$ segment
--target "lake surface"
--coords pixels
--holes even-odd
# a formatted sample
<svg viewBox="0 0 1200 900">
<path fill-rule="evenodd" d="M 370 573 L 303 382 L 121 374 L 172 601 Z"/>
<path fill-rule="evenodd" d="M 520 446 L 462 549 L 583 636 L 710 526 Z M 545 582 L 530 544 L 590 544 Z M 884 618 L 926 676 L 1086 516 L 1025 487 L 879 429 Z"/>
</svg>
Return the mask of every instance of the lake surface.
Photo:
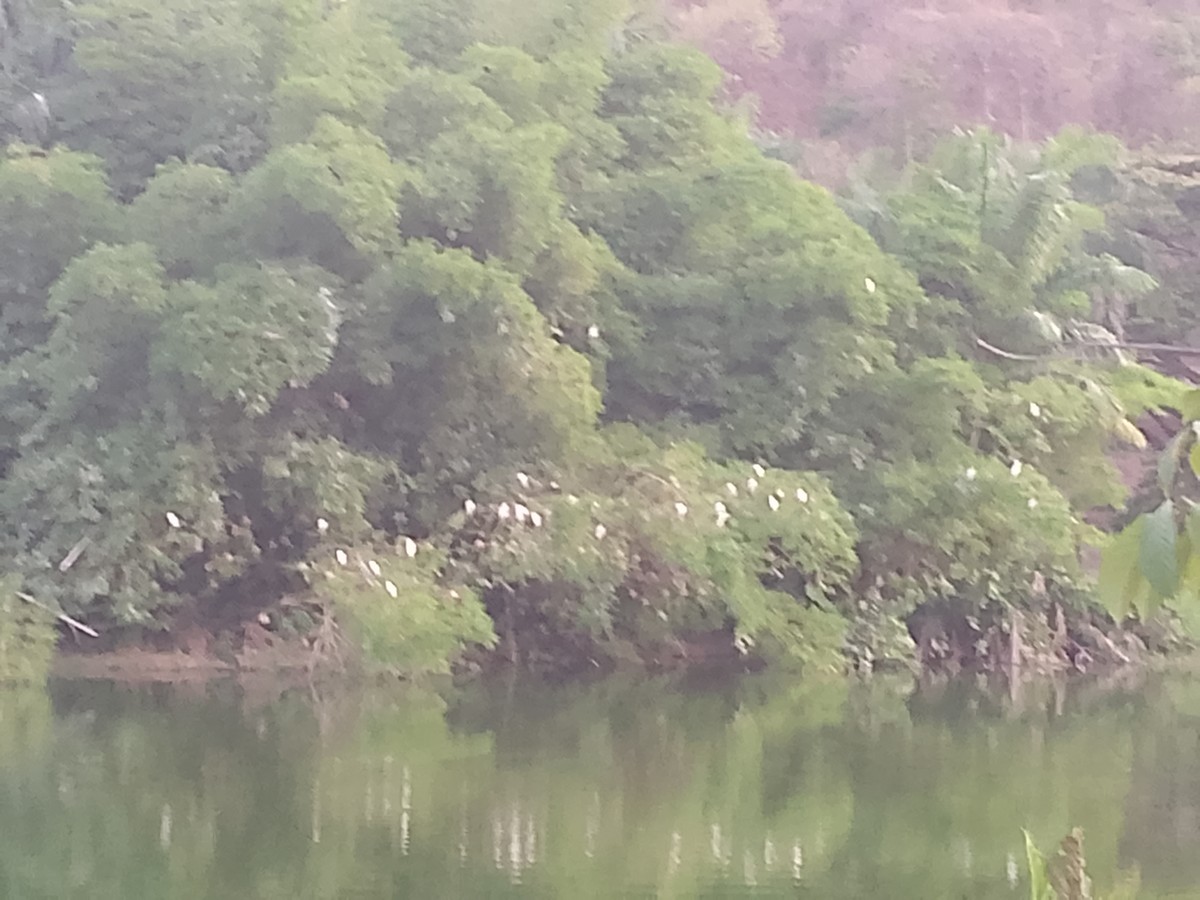
<svg viewBox="0 0 1200 900">
<path fill-rule="evenodd" d="M 859 685 L 747 680 L 711 683 L 665 680 L 550 687 L 508 682 L 436 694 L 401 688 L 363 692 L 241 684 L 132 687 L 100 682 L 54 682 L 48 691 L 0 690 L 0 899 L 101 900 L 367 898 L 811 897 L 816 898 L 1025 898 L 1022 826 L 1049 847 L 1074 823 L 1085 827 L 1091 871 L 1099 887 L 1111 886 L 1119 869 L 1141 869 L 1142 898 L 1200 897 L 1200 680 L 1163 680 L 1115 689 L 1083 684 L 1029 686 L 1017 698 L 968 681 L 919 690 L 889 681 Z"/>
</svg>

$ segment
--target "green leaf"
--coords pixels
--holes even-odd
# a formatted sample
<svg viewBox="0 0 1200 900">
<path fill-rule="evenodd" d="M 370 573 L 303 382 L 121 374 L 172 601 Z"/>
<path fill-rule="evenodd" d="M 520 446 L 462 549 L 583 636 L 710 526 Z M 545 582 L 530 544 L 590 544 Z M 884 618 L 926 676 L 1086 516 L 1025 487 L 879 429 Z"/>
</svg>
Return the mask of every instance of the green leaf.
<svg viewBox="0 0 1200 900">
<path fill-rule="evenodd" d="M 1188 431 L 1185 430 L 1176 435 L 1168 444 L 1159 458 L 1157 466 L 1157 475 L 1160 488 L 1166 497 L 1170 497 L 1172 489 L 1177 475 L 1183 440 Z"/>
<path fill-rule="evenodd" d="M 1187 516 L 1185 523 L 1185 528 L 1192 547 L 1200 548 L 1200 506 L 1195 506 L 1190 511 Z"/>
<path fill-rule="evenodd" d="M 1143 581 L 1139 564 L 1142 538 L 1146 518 L 1139 517 L 1121 532 L 1114 536 L 1102 554 L 1099 576 L 1098 594 L 1100 602 L 1113 617 L 1120 620 L 1129 614 L 1132 598 L 1139 582 Z"/>
<path fill-rule="evenodd" d="M 1180 412 L 1185 423 L 1200 419 L 1200 389 L 1187 391 L 1183 396 L 1180 403 Z"/>
<path fill-rule="evenodd" d="M 1133 585 L 1129 598 L 1130 607 L 1140 620 L 1147 621 L 1161 608 L 1163 599 L 1144 577 L 1140 577 Z"/>
<path fill-rule="evenodd" d="M 1052 888 L 1047 877 L 1046 864 L 1046 859 L 1034 843 L 1028 831 L 1022 829 L 1025 840 L 1026 853 L 1030 876 L 1030 894 L 1031 900 L 1053 900 Z"/>
<path fill-rule="evenodd" d="M 1173 595 L 1178 586 L 1177 535 L 1173 502 L 1168 499 L 1153 512 L 1146 516 L 1140 544 L 1140 564 L 1143 575 L 1158 594 L 1164 598 Z"/>
</svg>

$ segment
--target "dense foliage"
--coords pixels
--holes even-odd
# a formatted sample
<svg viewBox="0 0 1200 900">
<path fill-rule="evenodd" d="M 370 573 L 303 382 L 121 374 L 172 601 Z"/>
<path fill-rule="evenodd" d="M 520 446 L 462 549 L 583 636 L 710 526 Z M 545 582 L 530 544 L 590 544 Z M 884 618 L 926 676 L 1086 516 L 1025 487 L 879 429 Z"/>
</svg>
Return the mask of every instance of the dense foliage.
<svg viewBox="0 0 1200 900">
<path fill-rule="evenodd" d="M 1104 451 L 1115 438 L 1139 439 L 1126 414 L 1169 399 L 1173 385 L 1113 354 L 1076 352 L 1097 337 L 1089 303 L 1115 282 L 1151 285 L 1150 278 L 1088 245 L 1104 216 L 1077 193 L 1080 172 L 1114 167 L 1116 147 L 1073 132 L 1032 151 L 981 133 L 955 137 L 927 164 L 846 202 L 861 227 L 826 193 L 760 153 L 739 117 L 719 108 L 720 70 L 697 52 L 664 43 L 616 8 L 547 0 L 539 4 L 276 0 L 89 0 L 75 5 L 7 4 L 3 47 L 9 143 L 0 167 L 0 554 L 23 592 L 107 631 L 259 630 L 299 634 L 313 650 L 340 656 L 350 635 L 369 661 L 404 671 L 443 670 L 468 647 L 494 645 L 513 662 L 582 665 L 693 654 L 702 636 L 747 655 L 827 667 L 909 659 L 912 626 L 925 658 L 999 660 L 1016 610 L 1084 609 L 1089 588 L 1079 563 L 1086 509 L 1121 499 Z"/>
</svg>

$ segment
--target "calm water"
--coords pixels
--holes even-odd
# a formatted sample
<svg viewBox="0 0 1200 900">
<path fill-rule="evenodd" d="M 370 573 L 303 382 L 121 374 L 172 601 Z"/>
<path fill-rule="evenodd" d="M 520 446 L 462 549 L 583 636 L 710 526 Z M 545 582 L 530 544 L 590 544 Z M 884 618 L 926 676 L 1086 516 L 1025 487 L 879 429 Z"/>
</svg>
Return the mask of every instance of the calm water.
<svg viewBox="0 0 1200 900">
<path fill-rule="evenodd" d="M 922 691 L 887 683 L 862 686 L 744 682 L 713 686 L 664 681 L 553 688 L 506 684 L 439 696 L 402 690 L 361 694 L 237 685 L 133 688 L 94 682 L 55 683 L 49 692 L 0 691 L 0 899 L 109 900 L 300 898 L 611 897 L 1024 898 L 1021 827 L 1048 844 L 1075 822 L 1085 826 L 1093 874 L 1100 886 L 1112 883 L 1116 868 L 1141 868 L 1142 897 L 1200 897 L 1200 681 L 1167 681 L 1116 690 L 1076 685 L 1031 689 L 1015 700 L 966 683 Z"/>
</svg>

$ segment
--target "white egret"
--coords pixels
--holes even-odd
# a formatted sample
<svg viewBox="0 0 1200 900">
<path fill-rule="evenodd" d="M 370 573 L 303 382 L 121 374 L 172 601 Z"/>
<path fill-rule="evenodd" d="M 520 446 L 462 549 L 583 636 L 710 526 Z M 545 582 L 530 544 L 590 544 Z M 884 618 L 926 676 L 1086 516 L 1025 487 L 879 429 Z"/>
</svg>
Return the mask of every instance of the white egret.
<svg viewBox="0 0 1200 900">
<path fill-rule="evenodd" d="M 398 588 L 392 581 L 388 580 L 385 583 L 385 588 L 388 594 L 394 599 L 398 597 Z"/>
<path fill-rule="evenodd" d="M 765 477 L 765 470 L 763 466 L 757 463 L 755 463 L 752 467 L 754 474 L 759 478 Z"/>
<path fill-rule="evenodd" d="M 747 481 L 746 486 L 749 493 L 754 494 L 758 486 L 758 482 L 756 478 L 751 477 Z"/>
<path fill-rule="evenodd" d="M 168 511 L 165 517 L 171 528 L 180 528 L 182 523 L 179 517 L 174 512 Z"/>
<path fill-rule="evenodd" d="M 368 569 L 370 570 L 371 574 L 377 577 L 381 576 L 382 572 L 381 568 L 378 562 L 372 559 L 368 563 Z"/>
<path fill-rule="evenodd" d="M 329 522 L 324 517 L 316 519 L 316 525 L 319 533 L 324 534 L 329 530 Z"/>
<path fill-rule="evenodd" d="M 335 557 L 339 565 L 344 566 L 348 565 L 348 555 L 344 550 L 340 548 L 336 550 Z"/>
<path fill-rule="evenodd" d="M 507 502 L 503 502 L 498 506 L 497 513 L 500 520 L 507 520 L 511 515 L 511 507 Z"/>
<path fill-rule="evenodd" d="M 1010 469 L 1010 473 L 1013 478 L 1018 477 L 1021 473 L 1023 469 L 1023 463 L 1019 460 L 1015 459 L 1011 464 Z"/>
<path fill-rule="evenodd" d="M 413 558 L 417 553 L 417 549 L 418 549 L 416 541 L 410 537 L 405 537 L 404 545 L 405 555 L 409 558 Z"/>
<path fill-rule="evenodd" d="M 967 481 L 974 481 L 977 476 L 977 470 L 973 467 L 968 467 L 965 471 L 964 475 Z"/>
<path fill-rule="evenodd" d="M 543 517 L 538 511 L 530 511 L 530 523 L 535 528 L 540 528 L 543 524 Z"/>
<path fill-rule="evenodd" d="M 675 511 L 680 518 L 686 517 L 688 512 L 688 508 L 686 504 L 682 502 L 676 502 L 674 505 Z"/>
<path fill-rule="evenodd" d="M 593 324 L 588 327 L 587 334 L 589 338 L 594 339 L 599 338 L 600 334 L 600 330 L 597 324 Z"/>
<path fill-rule="evenodd" d="M 796 498 L 800 503 L 805 504 L 809 501 L 809 494 L 802 488 L 797 488 L 795 494 Z"/>
<path fill-rule="evenodd" d="M 778 511 L 780 507 L 780 503 L 777 497 L 773 494 L 768 496 L 768 505 L 772 511 Z"/>
<path fill-rule="evenodd" d="M 525 472 L 518 472 L 516 476 L 522 488 L 527 489 L 530 483 L 530 478 Z"/>
<path fill-rule="evenodd" d="M 594 530 L 594 535 L 597 540 L 601 540 L 607 535 L 607 528 L 602 524 L 597 524 Z"/>
<path fill-rule="evenodd" d="M 530 511 L 528 507 L 520 503 L 514 504 L 514 518 L 520 523 L 524 523 L 529 517 Z"/>
<path fill-rule="evenodd" d="M 874 280 L 867 276 L 864 280 L 864 285 L 868 293 L 872 294 L 876 292 L 877 286 Z"/>
<path fill-rule="evenodd" d="M 1038 508 L 1038 500 L 1035 498 L 1030 498 L 1027 503 L 1028 508 L 1032 510 Z"/>
<path fill-rule="evenodd" d="M 468 499 L 464 501 L 463 508 L 467 516 L 473 516 L 477 508 L 477 503 L 473 500 L 468 498 Z"/>
<path fill-rule="evenodd" d="M 1040 418 L 1041 414 L 1041 409 L 1039 405 L 1035 402 L 1031 401 L 1029 405 L 1029 412 L 1032 417 L 1036 418 Z"/>
<path fill-rule="evenodd" d="M 738 490 L 736 486 L 731 482 L 727 482 L 725 486 L 727 493 L 732 497 L 736 497 L 738 494 Z"/>
</svg>

